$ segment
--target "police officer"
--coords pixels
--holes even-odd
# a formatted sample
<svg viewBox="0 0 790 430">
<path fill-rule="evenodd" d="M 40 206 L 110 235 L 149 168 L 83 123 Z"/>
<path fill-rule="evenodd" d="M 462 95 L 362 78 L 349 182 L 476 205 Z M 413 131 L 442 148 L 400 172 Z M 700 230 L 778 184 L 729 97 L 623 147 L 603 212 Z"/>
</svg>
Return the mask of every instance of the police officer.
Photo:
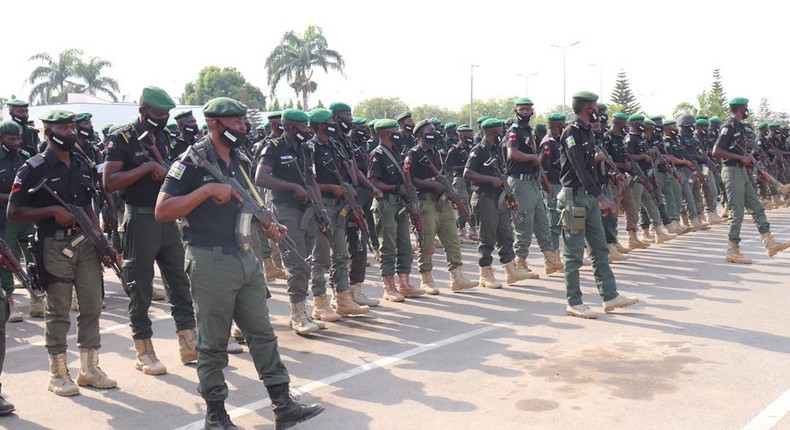
<svg viewBox="0 0 790 430">
<path fill-rule="evenodd" d="M 193 144 L 194 144 L 199 131 L 196 119 L 193 115 L 191 110 L 187 110 L 179 113 L 174 116 L 179 133 L 178 137 L 175 138 L 171 144 L 170 149 L 170 155 L 171 159 L 175 160 Z"/>
<path fill-rule="evenodd" d="M 502 284 L 497 282 L 491 265 L 493 261 L 492 254 L 496 246 L 500 261 L 505 269 L 507 285 L 530 278 L 530 274 L 517 268 L 514 261 L 513 238 L 511 223 L 511 210 L 503 204 L 499 204 L 504 184 L 500 173 L 504 171 L 503 157 L 497 145 L 501 142 L 503 121 L 490 117 L 480 124 L 484 139 L 472 149 L 464 171 L 464 178 L 478 186 L 471 198 L 471 207 L 479 228 L 480 243 L 478 247 L 480 274 L 479 284 L 483 287 L 495 289 L 502 288 Z"/>
<path fill-rule="evenodd" d="M 524 215 L 522 223 L 514 220 L 515 238 L 516 267 L 529 275 L 529 280 L 540 277 L 528 267 L 527 260 L 533 232 L 544 255 L 545 265 L 553 270 L 559 270 L 560 262 L 552 243 L 546 209 L 541 197 L 540 186 L 538 182 L 541 173 L 539 155 L 529 122 L 533 112 L 533 102 L 524 96 L 515 100 L 515 120 L 505 136 L 503 151 L 506 151 L 507 180 L 518 202 L 519 209 Z"/>
<path fill-rule="evenodd" d="M 236 231 L 239 208 L 233 201 L 233 192 L 229 185 L 221 183 L 193 161 L 192 152 L 213 164 L 225 174 L 236 179 L 249 192 L 254 186 L 250 178 L 252 163 L 241 150 L 246 134 L 245 118 L 247 107 L 233 99 L 222 97 L 211 100 L 202 108 L 209 127 L 208 135 L 171 166 L 156 205 L 156 219 L 163 224 L 185 216 L 189 224 L 185 229 L 186 267 L 197 312 L 198 336 L 198 364 L 199 390 L 207 405 L 205 429 L 224 429 L 235 428 L 223 405 L 229 393 L 222 371 L 227 365 L 228 358 L 225 350 L 233 319 L 239 325 L 249 346 L 258 377 L 264 382 L 272 402 L 276 428 L 286 428 L 317 415 L 324 410 L 320 405 L 305 406 L 294 401 L 289 395 L 290 377 L 279 355 L 276 336 L 271 325 L 266 299 L 269 294 L 260 265 L 252 250 L 243 248 L 237 241 Z M 263 227 L 268 237 L 279 239 L 278 223 L 274 221 Z"/>
<path fill-rule="evenodd" d="M 690 183 L 693 182 L 695 189 L 699 184 L 696 176 L 699 171 L 695 163 L 696 159 L 694 154 L 695 150 L 695 143 L 693 139 L 693 128 L 695 120 L 694 116 L 690 115 L 683 115 L 677 120 L 677 125 L 680 129 L 677 146 L 674 149 L 674 156 L 685 161 L 680 169 L 684 181 L 682 185 L 683 198 L 685 205 L 686 213 L 681 215 L 684 225 L 691 227 L 693 231 L 711 229 L 708 225 L 701 222 L 699 218 L 699 209 L 702 205 L 697 203 L 697 199 Z"/>
<path fill-rule="evenodd" d="M 544 189 L 544 203 L 546 205 L 553 250 L 554 249 L 555 259 L 561 263 L 559 247 L 562 228 L 557 207 L 557 196 L 562 187 L 560 183 L 560 155 L 559 138 L 565 126 L 566 116 L 561 113 L 552 113 L 547 116 L 548 124 L 548 130 L 546 135 L 540 143 L 539 148 L 541 167 L 551 187 L 551 194 Z M 562 267 L 549 269 L 546 265 L 546 275 L 556 272 L 563 271 Z"/>
<path fill-rule="evenodd" d="M 705 217 L 708 223 L 713 224 L 717 224 L 722 222 L 716 211 L 718 192 L 714 170 L 718 166 L 707 163 L 709 160 L 706 156 L 709 150 L 707 144 L 710 124 L 709 120 L 700 118 L 695 121 L 695 126 L 694 137 L 696 141 L 696 158 L 703 171 L 701 173 L 705 179 L 705 183 L 701 190 L 704 196 L 704 200 L 699 203 L 704 203 Z"/>
<path fill-rule="evenodd" d="M 0 290 L 0 374 L 1 376 L 4 363 L 6 344 L 6 322 L 8 321 L 9 313 L 9 308 L 6 296 L 3 290 Z M 0 394 L 0 411 L 0 416 L 11 414 L 15 409 L 14 405 L 9 402 Z M 0 255 L 0 265 L 3 261 L 3 257 Z M 2 384 L 0 384 L 0 393 L 2 393 Z M 0 129 L 2 129 L 2 123 L 0 123 Z M 21 134 L 21 127 L 19 131 Z"/>
<path fill-rule="evenodd" d="M 41 116 L 47 138 L 47 147 L 44 152 L 29 159 L 19 170 L 12 189 L 7 213 L 10 221 L 36 223 L 38 239 L 42 244 L 43 262 L 47 292 L 45 345 L 49 356 L 50 371 L 48 389 L 59 396 L 71 396 L 79 394 L 79 390 L 70 377 L 66 363 L 67 337 L 70 326 L 69 310 L 71 302 L 72 288 L 76 289 L 80 306 L 77 321 L 77 334 L 80 351 L 80 368 L 77 385 L 105 389 L 117 387 L 117 382 L 111 379 L 98 367 L 100 342 L 99 321 L 101 312 L 102 286 L 101 264 L 111 265 L 111 258 L 105 257 L 101 261 L 95 249 L 87 240 L 76 246 L 71 245 L 76 231 L 75 216 L 44 189 L 32 190 L 43 182 L 68 203 L 81 207 L 98 226 L 98 219 L 91 206 L 90 173 L 87 167 L 71 153 L 76 139 L 75 114 L 62 110 L 51 110 Z"/>
<path fill-rule="evenodd" d="M 415 124 L 414 134 L 418 139 L 418 144 L 409 151 L 404 162 L 404 170 L 408 171 L 419 195 L 423 223 L 424 244 L 419 250 L 418 267 L 421 277 L 421 288 L 431 295 L 439 294 L 432 275 L 434 247 L 434 238 L 438 235 L 445 250 L 451 281 L 451 288 L 453 292 L 476 287 L 478 283 L 464 278 L 462 271 L 462 259 L 459 240 L 456 231 L 456 220 L 451 201 L 445 196 L 445 185 L 436 180 L 443 168 L 442 155 L 435 146 L 439 137 L 434 125 L 426 119 Z"/>
<path fill-rule="evenodd" d="M 375 124 L 375 131 L 380 143 L 371 153 L 368 177 L 373 184 L 384 193 L 383 198 L 372 203 L 376 233 L 379 239 L 380 267 L 384 290 L 383 299 L 395 302 L 402 302 L 406 298 L 424 295 L 426 291 L 410 284 L 409 277 L 413 260 L 413 254 L 409 234 L 409 214 L 402 199 L 406 196 L 401 156 L 398 149 L 403 137 L 398 130 L 398 122 L 390 119 L 378 119 Z M 398 279 L 397 288 L 394 277 L 397 273 Z"/>
<path fill-rule="evenodd" d="M 533 140 L 539 145 L 547 135 L 548 131 L 546 124 L 536 124 L 536 125 L 533 132 Z"/>
<path fill-rule="evenodd" d="M 595 281 L 604 302 L 605 312 L 637 303 L 638 299 L 620 295 L 617 291 L 615 278 L 609 265 L 608 255 L 602 221 L 602 214 L 607 214 L 614 209 L 612 203 L 604 194 L 596 181 L 594 139 L 590 124 L 598 121 L 597 104 L 598 96 L 590 92 L 582 91 L 573 95 L 572 108 L 577 117 L 575 121 L 565 129 L 560 139 L 561 151 L 561 180 L 563 188 L 558 197 L 558 204 L 563 213 L 563 236 L 565 267 L 565 280 L 568 303 L 566 310 L 569 315 L 582 318 L 595 318 L 599 315 L 583 303 L 579 282 L 579 271 L 582 263 L 585 241 L 590 250 Z"/>
<path fill-rule="evenodd" d="M 124 126 L 112 134 L 106 153 L 103 181 L 107 191 L 122 190 L 121 194 L 125 204 L 124 212 L 123 257 L 122 270 L 127 281 L 135 281 L 135 287 L 130 295 L 129 312 L 136 357 L 135 368 L 149 375 L 161 375 L 167 372 L 166 366 L 156 357 L 152 341 L 153 331 L 148 311 L 151 303 L 153 287 L 154 261 L 158 264 L 171 306 L 171 314 L 175 321 L 179 343 L 180 360 L 185 364 L 197 359 L 194 311 L 189 293 L 189 284 L 184 271 L 184 250 L 179 229 L 174 222 L 158 223 L 154 217 L 154 209 L 158 192 L 167 173 L 164 166 L 168 156 L 169 142 L 165 128 L 171 110 L 176 105 L 165 91 L 156 87 L 145 87 L 142 92 L 139 110 L 140 116 L 134 123 Z"/>
<path fill-rule="evenodd" d="M 746 171 L 746 167 L 759 168 L 753 164 L 753 158 L 746 154 L 745 135 L 746 131 L 742 122 L 749 116 L 748 105 L 748 99 L 741 97 L 737 97 L 728 101 L 731 114 L 722 127 L 712 155 L 717 158 L 724 159 L 722 176 L 727 196 L 727 206 L 730 214 L 728 239 L 729 247 L 725 255 L 725 261 L 742 264 L 750 264 L 752 260 L 742 255 L 739 247 L 741 226 L 745 209 L 749 210 L 760 234 L 768 255 L 772 256 L 780 251 L 790 247 L 790 242 L 780 243 L 771 235 L 770 226 L 765 215 L 765 211 L 749 181 Z"/>
<path fill-rule="evenodd" d="M 398 122 L 401 138 L 397 143 L 397 150 L 404 158 L 406 154 L 416 143 L 416 139 L 413 133 L 415 125 L 415 123 L 411 112 L 403 112 L 396 117 L 396 121 Z"/>
<path fill-rule="evenodd" d="M 23 128 L 13 121 L 2 121 L 0 125 L 0 200 L 3 208 L 7 207 L 7 204 L 17 170 L 23 165 L 27 157 L 22 154 L 19 148 L 21 143 Z M 24 254 L 26 261 L 31 261 L 31 257 L 27 248 L 28 236 L 35 233 L 33 224 L 27 223 L 17 223 L 6 219 L 6 213 L 5 209 L 0 215 L 0 228 L 7 243 L 17 258 Z M 7 302 L 10 308 L 7 316 L 9 322 L 18 322 L 23 320 L 24 314 L 17 308 L 13 293 L 15 284 L 13 274 L 0 267 L 0 278 Z M 30 317 L 44 317 L 44 304 L 31 298 L 29 310 Z"/>
<path fill-rule="evenodd" d="M 317 221 L 309 210 L 308 186 L 313 192 L 313 199 L 321 206 L 321 197 L 313 175 L 307 174 L 314 171 L 313 152 L 307 144 L 312 138 L 313 134 L 308 126 L 309 117 L 306 113 L 296 109 L 287 109 L 282 112 L 282 125 L 285 131 L 280 137 L 268 143 L 264 148 L 256 172 L 256 184 L 272 191 L 273 206 L 281 222 L 287 227 L 299 254 L 306 256 L 313 251 L 318 231 Z M 282 259 L 290 275 L 287 280 L 290 310 L 290 327 L 297 333 L 303 335 L 312 333 L 326 326 L 320 322 L 314 322 L 307 310 L 306 304 L 309 270 L 292 254 Z M 313 284 L 315 296 L 320 294 Z M 321 210 L 322 206 L 310 210 L 315 211 Z"/>
<path fill-rule="evenodd" d="M 15 98 L 12 98 L 6 102 L 11 120 L 18 124 L 22 129 L 22 141 L 19 149 L 21 154 L 28 158 L 38 153 L 38 148 L 42 145 L 37 130 L 27 125 L 29 117 L 29 102 Z"/>
<path fill-rule="evenodd" d="M 340 320 L 342 316 L 360 315 L 369 312 L 369 306 L 360 306 L 352 300 L 349 284 L 349 256 L 347 244 L 346 229 L 348 209 L 345 199 L 345 192 L 357 193 L 343 187 L 343 183 L 351 184 L 357 176 L 356 165 L 349 163 L 350 156 L 339 141 L 332 139 L 341 139 L 338 128 L 344 128 L 341 124 L 348 119 L 345 129 L 350 130 L 350 107 L 348 110 L 349 118 L 338 118 L 340 123 L 334 122 L 332 110 L 317 107 L 309 112 L 310 127 L 316 134 L 308 143 L 313 153 L 315 168 L 315 178 L 323 205 L 327 212 L 327 216 L 336 228 L 318 236 L 315 241 L 311 274 L 314 305 L 312 317 L 317 320 L 331 322 Z M 330 284 L 334 292 L 334 306 L 330 307 L 329 300 L 326 293 L 326 275 L 328 271 L 330 275 Z M 339 111 L 343 108 L 333 103 L 333 107 Z M 331 235 L 333 239 L 331 245 L 327 235 Z"/>
<path fill-rule="evenodd" d="M 467 208 L 471 208 L 469 199 L 471 192 L 471 187 L 468 181 L 463 178 L 463 172 L 474 142 L 473 129 L 466 124 L 463 124 L 457 127 L 458 142 L 449 149 L 444 169 L 451 173 L 454 188 L 461 198 Z M 474 219 L 470 212 L 462 215 L 460 213 L 457 220 L 458 234 L 463 244 L 465 239 L 468 243 L 476 243 L 478 239 L 476 228 L 473 224 Z"/>
</svg>

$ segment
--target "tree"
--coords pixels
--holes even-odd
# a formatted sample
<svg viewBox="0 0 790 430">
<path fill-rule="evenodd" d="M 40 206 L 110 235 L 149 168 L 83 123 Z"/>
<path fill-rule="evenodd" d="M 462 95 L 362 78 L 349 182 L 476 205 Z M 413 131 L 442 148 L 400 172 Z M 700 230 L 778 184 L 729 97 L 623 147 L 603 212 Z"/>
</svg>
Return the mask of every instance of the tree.
<svg viewBox="0 0 790 430">
<path fill-rule="evenodd" d="M 316 107 L 317 108 L 325 108 L 325 107 L 322 101 L 319 99 L 317 104 Z"/>
<path fill-rule="evenodd" d="M 281 111 L 282 109 L 279 99 L 275 98 L 274 97 L 274 101 L 271 107 L 270 107 L 272 111 Z"/>
<path fill-rule="evenodd" d="M 266 110 L 266 99 L 259 88 L 249 83 L 237 69 L 228 67 L 221 69 L 216 66 L 207 66 L 200 70 L 197 81 L 186 83 L 182 99 L 185 104 L 202 105 L 215 97 L 229 97 L 237 100 L 245 104 L 251 109 Z"/>
<path fill-rule="evenodd" d="M 619 70 L 614 89 L 610 98 L 613 104 L 618 104 L 623 106 L 623 113 L 630 115 L 637 113 L 641 110 L 641 105 L 636 100 L 636 98 L 631 90 L 629 81 L 624 70 Z"/>
<path fill-rule="evenodd" d="M 260 110 L 256 109 L 249 109 L 247 113 L 247 118 L 250 123 L 251 130 L 254 134 L 254 130 L 260 125 L 263 124 L 263 119 Z"/>
<path fill-rule="evenodd" d="M 511 97 L 507 98 L 492 98 L 484 100 L 474 100 L 474 107 L 473 120 L 475 121 L 480 117 L 485 116 L 502 119 L 506 119 L 514 116 L 514 101 L 516 97 Z M 465 104 L 461 108 L 459 113 L 460 117 L 459 119 L 465 123 L 469 121 L 469 105 Z"/>
<path fill-rule="evenodd" d="M 354 112 L 357 116 L 361 116 L 370 120 L 375 119 L 382 119 L 386 118 L 393 119 L 402 112 L 409 111 L 409 106 L 397 97 L 376 97 L 360 101 L 355 107 Z"/>
<path fill-rule="evenodd" d="M 766 121 L 772 114 L 772 110 L 770 102 L 768 98 L 762 98 L 760 101 L 756 119 L 761 122 Z"/>
<path fill-rule="evenodd" d="M 33 85 L 28 101 L 40 104 L 65 103 L 68 91 L 79 87 L 80 84 L 76 81 L 79 75 L 79 69 L 81 62 L 80 58 L 84 54 L 82 50 L 72 48 L 62 51 L 54 60 L 49 54 L 44 52 L 36 54 L 29 59 L 29 61 L 44 61 L 44 65 L 36 67 L 30 75 L 27 82 Z"/>
<path fill-rule="evenodd" d="M 697 96 L 697 106 L 687 102 L 678 103 L 673 110 L 673 116 L 678 117 L 682 115 L 689 114 L 696 117 L 702 115 L 707 116 L 711 116 L 710 99 L 711 99 L 710 94 L 704 90 L 699 94 Z"/>
<path fill-rule="evenodd" d="M 434 105 L 421 105 L 413 108 L 412 110 L 413 118 L 417 121 L 424 119 L 438 118 L 444 123 L 451 121 L 455 122 L 458 116 L 458 112 L 454 112 L 446 108 Z"/>
<path fill-rule="evenodd" d="M 315 92 L 318 84 L 312 80 L 315 68 L 321 68 L 326 74 L 330 69 L 340 72 L 342 76 L 345 64 L 341 55 L 336 51 L 328 48 L 328 43 L 320 27 L 309 25 L 301 37 L 292 31 L 286 32 L 283 36 L 279 45 L 274 48 L 265 61 L 265 65 L 267 69 L 267 82 L 273 94 L 277 86 L 283 79 L 287 80 L 289 85 L 294 91 L 298 98 L 301 94 L 303 108 L 308 109 L 308 99 L 310 94 Z"/>
<path fill-rule="evenodd" d="M 721 76 L 720 69 L 716 68 L 713 71 L 713 76 L 714 80 L 712 84 L 707 103 L 708 104 L 707 113 L 710 116 L 717 116 L 720 118 L 726 117 L 728 113 L 728 104 L 721 80 Z"/>
<path fill-rule="evenodd" d="M 91 57 L 87 63 L 81 61 L 77 66 L 77 75 L 86 83 L 82 91 L 95 96 L 98 92 L 106 94 L 114 101 L 118 101 L 117 93 L 120 91 L 118 83 L 115 79 L 104 76 L 102 76 L 102 69 L 108 67 L 112 67 L 112 63 L 97 57 Z"/>
<path fill-rule="evenodd" d="M 301 100 L 297 100 L 296 107 L 296 109 L 300 110 L 304 110 L 303 107 Z"/>
</svg>

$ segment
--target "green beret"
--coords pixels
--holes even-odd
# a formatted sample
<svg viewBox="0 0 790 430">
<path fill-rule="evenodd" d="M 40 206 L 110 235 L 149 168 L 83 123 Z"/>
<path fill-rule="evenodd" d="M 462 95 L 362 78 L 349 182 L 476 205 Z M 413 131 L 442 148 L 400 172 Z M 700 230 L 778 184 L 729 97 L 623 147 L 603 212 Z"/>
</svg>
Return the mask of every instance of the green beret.
<svg viewBox="0 0 790 430">
<path fill-rule="evenodd" d="M 712 124 L 722 124 L 723 122 L 721 119 L 715 116 L 709 118 L 709 122 Z"/>
<path fill-rule="evenodd" d="M 368 127 L 371 128 L 375 128 L 375 125 L 378 120 L 379 119 L 373 119 L 367 123 Z"/>
<path fill-rule="evenodd" d="M 261 124 L 262 125 L 259 125 L 254 129 L 259 130 L 264 130 L 266 129 L 265 125 Z"/>
<path fill-rule="evenodd" d="M 435 125 L 433 126 L 441 125 L 441 120 L 438 120 L 440 119 L 434 117 L 430 119 L 431 124 Z"/>
<path fill-rule="evenodd" d="M 282 116 L 282 112 L 280 111 L 274 111 L 267 114 L 267 119 L 274 119 L 279 118 Z"/>
<path fill-rule="evenodd" d="M 481 125 L 480 125 L 482 129 L 488 129 L 497 127 L 501 127 L 505 124 L 502 120 L 494 118 L 489 118 L 482 121 Z"/>
<path fill-rule="evenodd" d="M 777 122 L 772 122 L 768 124 L 768 127 L 781 127 L 781 123 Z"/>
<path fill-rule="evenodd" d="M 12 98 L 8 100 L 7 99 L 6 104 L 9 108 L 14 107 L 27 107 L 30 105 L 27 101 L 15 98 Z"/>
<path fill-rule="evenodd" d="M 647 119 L 646 121 L 645 119 L 645 124 L 653 126 L 657 125 L 656 124 L 653 120 L 649 119 Z"/>
<path fill-rule="evenodd" d="M 748 99 L 741 97 L 736 97 L 729 100 L 729 105 L 734 106 L 738 106 L 747 105 L 749 101 Z"/>
<path fill-rule="evenodd" d="M 84 113 L 80 113 L 75 116 L 75 122 L 89 120 L 92 118 L 92 114 L 82 112 Z"/>
<path fill-rule="evenodd" d="M 308 118 L 309 116 L 310 124 L 320 124 L 325 123 L 332 119 L 333 113 L 332 111 L 324 108 L 316 108 L 312 110 L 307 114 Z"/>
<path fill-rule="evenodd" d="M 432 125 L 432 121 L 426 119 L 420 121 L 416 124 L 414 128 L 413 133 L 415 136 L 419 134 L 422 128 L 426 127 L 428 125 Z"/>
<path fill-rule="evenodd" d="M 177 122 L 178 121 L 182 119 L 187 118 L 193 115 L 191 110 L 187 110 L 189 111 L 185 111 L 181 112 L 174 116 L 174 118 Z"/>
<path fill-rule="evenodd" d="M 374 126 L 376 131 L 384 130 L 385 129 L 398 128 L 398 122 L 394 120 L 390 119 L 375 119 L 374 122 Z"/>
<path fill-rule="evenodd" d="M 613 118 L 615 119 L 622 120 L 628 120 L 629 116 L 621 112 L 618 112 L 613 114 Z"/>
<path fill-rule="evenodd" d="M 708 120 L 704 119 L 697 119 L 695 122 L 696 125 L 703 126 L 709 126 L 710 124 L 710 122 Z"/>
<path fill-rule="evenodd" d="M 547 131 L 546 125 L 544 124 L 537 124 L 535 127 L 535 131 L 538 132 L 546 133 Z"/>
<path fill-rule="evenodd" d="M 102 131 L 105 131 L 110 129 L 114 124 L 106 124 L 102 127 Z"/>
<path fill-rule="evenodd" d="M 457 127 L 457 124 L 453 122 L 447 122 L 444 126 L 445 130 Z"/>
<path fill-rule="evenodd" d="M 177 124 L 174 122 L 169 122 L 166 126 L 166 128 L 172 131 L 177 129 Z"/>
<path fill-rule="evenodd" d="M 461 124 L 457 129 L 458 132 L 473 132 L 473 129 L 467 124 Z"/>
<path fill-rule="evenodd" d="M 628 120 L 629 122 L 642 121 L 645 119 L 643 115 L 639 114 L 633 114 L 628 117 Z"/>
<path fill-rule="evenodd" d="M 573 99 L 579 100 L 587 102 L 597 102 L 598 98 L 599 98 L 598 95 L 588 91 L 581 91 L 579 92 L 578 92 L 573 95 Z"/>
<path fill-rule="evenodd" d="M 529 98 L 525 97 L 520 97 L 516 99 L 514 104 L 517 106 L 526 105 L 533 105 L 533 103 Z"/>
<path fill-rule="evenodd" d="M 202 124 L 201 129 L 202 130 L 206 130 L 208 129 L 207 124 Z"/>
<path fill-rule="evenodd" d="M 169 111 L 175 107 L 175 103 L 171 97 L 161 88 L 150 86 L 143 89 L 141 98 L 144 103 L 154 109 L 162 111 Z"/>
<path fill-rule="evenodd" d="M 58 109 L 54 109 L 46 112 L 41 116 L 39 118 L 42 122 L 47 123 L 58 123 L 62 124 L 73 123 L 75 115 L 73 112 Z"/>
<path fill-rule="evenodd" d="M 340 102 L 334 102 L 336 103 L 332 103 L 329 107 L 329 109 L 334 115 L 334 113 L 343 112 L 351 112 L 352 110 L 350 106 L 348 104 Z"/>
<path fill-rule="evenodd" d="M 663 125 L 667 126 L 676 124 L 676 120 L 672 118 L 670 118 L 663 121 Z"/>
<path fill-rule="evenodd" d="M 766 122 L 759 123 L 757 127 L 759 131 L 760 130 L 764 129 L 768 127 L 768 123 Z"/>
<path fill-rule="evenodd" d="M 271 129 L 271 125 L 267 122 L 267 123 L 263 125 L 264 130 L 269 130 Z"/>
<path fill-rule="evenodd" d="M 245 116 L 247 112 L 247 106 L 238 101 L 227 97 L 218 97 L 208 101 L 202 108 L 204 116 L 208 118 L 237 117 Z"/>
<path fill-rule="evenodd" d="M 118 124 L 120 125 L 115 125 L 111 126 L 108 130 L 108 133 L 111 134 L 123 127 L 125 126 L 122 124 Z"/>
<path fill-rule="evenodd" d="M 353 117 L 352 120 L 352 124 L 357 125 L 363 125 L 367 122 L 366 118 L 360 117 Z"/>
<path fill-rule="evenodd" d="M 662 121 L 663 119 L 663 115 L 653 115 L 649 117 L 649 119 L 655 122 Z"/>
<path fill-rule="evenodd" d="M 411 117 L 412 117 L 412 113 L 407 111 L 408 112 L 404 112 L 398 115 L 395 119 L 397 122 L 401 122 Z"/>
<path fill-rule="evenodd" d="M 562 113 L 553 113 L 549 114 L 547 119 L 551 122 L 556 121 L 566 121 L 567 117 Z"/>
<path fill-rule="evenodd" d="M 20 136 L 22 133 L 22 129 L 20 125 L 13 121 L 4 121 L 0 123 L 0 135 L 13 135 Z"/>
<path fill-rule="evenodd" d="M 597 109 L 600 111 L 607 111 L 608 109 L 607 105 L 606 105 L 602 103 L 598 103 L 597 105 Z"/>
<path fill-rule="evenodd" d="M 477 119 L 478 126 L 479 125 L 481 124 L 486 120 L 491 118 L 487 116 L 482 116 Z"/>
<path fill-rule="evenodd" d="M 282 111 L 282 119 L 286 120 L 298 122 L 308 122 L 309 118 L 308 114 L 298 109 L 289 108 Z"/>
</svg>

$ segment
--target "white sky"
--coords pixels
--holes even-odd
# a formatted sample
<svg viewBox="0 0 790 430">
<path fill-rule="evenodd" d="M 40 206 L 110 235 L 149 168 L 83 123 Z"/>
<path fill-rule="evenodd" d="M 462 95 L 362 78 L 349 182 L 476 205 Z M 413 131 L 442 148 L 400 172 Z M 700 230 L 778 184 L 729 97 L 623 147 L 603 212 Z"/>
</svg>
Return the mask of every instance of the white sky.
<svg viewBox="0 0 790 430">
<path fill-rule="evenodd" d="M 525 75 L 537 73 L 529 78 L 529 96 L 541 113 L 561 103 L 563 96 L 563 52 L 549 46 L 582 42 L 566 51 L 566 97 L 582 89 L 599 93 L 601 75 L 603 83 L 603 101 L 608 103 L 618 70 L 625 69 L 637 99 L 648 113 L 668 115 L 680 101 L 695 103 L 696 95 L 711 85 L 713 67 L 720 67 L 727 96 L 747 96 L 755 112 L 761 98 L 768 97 L 775 111 L 790 111 L 790 99 L 784 79 L 789 75 L 786 45 L 789 3 L 756 1 L 734 3 L 703 1 L 621 2 L 533 1 L 437 2 L 402 0 L 390 2 L 266 1 L 189 2 L 160 0 L 63 2 L 10 0 L 4 6 L 2 25 L 3 53 L 0 65 L 0 95 L 28 97 L 30 86 L 24 82 L 37 64 L 27 59 L 39 51 L 55 55 L 66 48 L 76 48 L 114 63 L 104 74 L 118 80 L 122 94 L 136 99 L 145 85 L 157 85 L 180 97 L 186 82 L 195 80 L 203 66 L 235 67 L 268 96 L 264 60 L 286 30 L 302 31 L 310 24 L 322 27 L 330 47 L 344 55 L 347 75 L 316 73 L 317 91 L 310 103 L 340 101 L 352 104 L 374 96 L 399 97 L 411 106 L 433 104 L 455 109 L 469 102 L 471 64 L 476 64 L 474 98 L 521 96 L 527 91 Z M 276 93 L 281 100 L 294 95 L 284 82 Z"/>
</svg>

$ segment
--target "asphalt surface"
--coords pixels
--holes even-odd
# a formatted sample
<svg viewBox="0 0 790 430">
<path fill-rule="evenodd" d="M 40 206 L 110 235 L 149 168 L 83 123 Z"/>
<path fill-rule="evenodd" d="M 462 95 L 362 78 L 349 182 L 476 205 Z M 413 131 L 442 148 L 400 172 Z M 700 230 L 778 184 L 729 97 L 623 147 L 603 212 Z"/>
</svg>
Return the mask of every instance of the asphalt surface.
<svg viewBox="0 0 790 430">
<path fill-rule="evenodd" d="M 620 293 L 640 297 L 640 304 L 589 321 L 566 316 L 562 275 L 543 276 L 542 256 L 533 242 L 529 264 L 542 278 L 495 290 L 475 289 L 465 293 L 451 294 L 443 252 L 437 251 L 435 276 L 442 295 L 382 304 L 363 317 L 345 319 L 310 337 L 301 337 L 288 330 L 285 281 L 272 283 L 270 308 L 282 355 L 304 402 L 321 402 L 327 411 L 295 428 L 304 429 L 741 429 L 751 422 L 760 428 L 790 429 L 787 401 L 779 399 L 790 387 L 790 293 L 790 249 L 772 258 L 766 256 L 752 222 L 744 222 L 742 248 L 754 265 L 725 264 L 726 224 L 632 253 L 629 262 L 613 265 Z M 108 273 L 107 307 L 102 318 L 101 368 L 120 385 L 111 391 L 82 388 L 79 396 L 64 399 L 47 391 L 47 356 L 43 346 L 43 318 L 7 324 L 7 354 L 2 377 L 3 393 L 18 409 L 14 415 L 0 418 L 0 427 L 11 429 L 163 429 L 202 428 L 205 406 L 197 392 L 195 365 L 180 365 L 175 328 L 166 303 L 153 303 L 155 351 L 170 372 L 163 376 L 147 376 L 134 369 L 134 354 L 126 310 L 128 302 L 112 274 Z M 252 429 L 273 429 L 268 396 L 245 349 L 244 354 L 232 355 L 225 373 L 230 392 L 226 405 L 238 427 Z M 790 208 L 768 212 L 776 238 L 790 240 Z M 590 268 L 581 270 L 585 300 L 593 309 L 602 311 Z M 74 311 L 68 363 L 75 380 L 79 364 Z M 476 246 L 463 246 L 466 276 L 476 277 Z M 367 295 L 380 297 L 377 266 L 368 269 Z M 773 418 L 761 419 L 761 413 L 776 400 Z M 503 269 L 496 268 L 497 278 L 504 279 Z"/>
</svg>

